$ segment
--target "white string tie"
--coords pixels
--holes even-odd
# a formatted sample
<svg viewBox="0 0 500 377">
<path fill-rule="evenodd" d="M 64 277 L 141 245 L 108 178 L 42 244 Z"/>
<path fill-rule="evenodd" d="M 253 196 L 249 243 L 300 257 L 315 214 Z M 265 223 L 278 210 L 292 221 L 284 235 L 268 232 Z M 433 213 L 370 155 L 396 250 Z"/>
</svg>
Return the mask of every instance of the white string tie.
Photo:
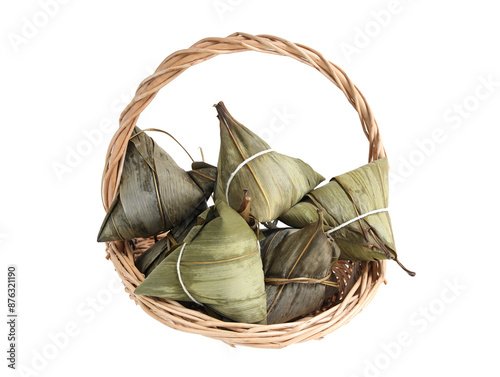
<svg viewBox="0 0 500 377">
<path fill-rule="evenodd" d="M 176 265 L 178 277 L 179 283 L 180 281 L 181 286 L 188 297 L 194 302 L 200 305 L 204 305 L 203 304 L 196 300 L 189 292 L 185 286 L 182 279 L 180 269 L 180 261 L 186 245 L 186 243 L 184 243 L 181 248 L 177 261 Z"/>
<path fill-rule="evenodd" d="M 229 196 L 228 198 L 230 185 L 233 179 L 239 170 L 244 166 L 254 159 L 260 156 L 274 151 L 273 149 L 269 149 L 260 152 L 248 158 L 238 165 L 238 166 L 230 176 L 227 183 L 226 190 L 226 202 L 229 203 Z"/>
<path fill-rule="evenodd" d="M 365 217 L 375 214 L 388 211 L 388 208 L 385 208 L 381 209 L 377 209 L 366 213 L 356 217 L 332 229 L 326 232 L 326 234 L 329 234 L 334 232 L 347 226 L 352 223 L 357 221 Z"/>
</svg>

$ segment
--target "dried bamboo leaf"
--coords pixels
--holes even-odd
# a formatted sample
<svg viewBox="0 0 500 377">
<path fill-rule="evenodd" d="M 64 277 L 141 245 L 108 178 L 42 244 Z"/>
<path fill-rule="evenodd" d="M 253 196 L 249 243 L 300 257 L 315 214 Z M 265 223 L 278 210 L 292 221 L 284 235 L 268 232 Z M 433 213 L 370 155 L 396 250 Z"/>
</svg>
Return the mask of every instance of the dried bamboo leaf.
<svg viewBox="0 0 500 377">
<path fill-rule="evenodd" d="M 175 226 L 169 233 L 174 242 L 175 243 L 179 244 L 183 243 L 186 238 L 191 231 L 198 223 L 199 218 L 208 208 L 207 202 L 203 200 L 197 207 L 190 215 L 183 220 L 183 222 Z"/>
<path fill-rule="evenodd" d="M 266 231 L 266 240 L 261 243 L 261 247 L 266 285 L 267 305 L 267 324 L 282 323 L 310 313 L 320 308 L 325 300 L 325 290 L 327 285 L 331 284 L 332 267 L 337 262 L 340 251 L 324 233 L 322 216 L 320 213 L 318 221 L 309 225 L 301 230 L 287 229 Z"/>
<path fill-rule="evenodd" d="M 189 175 L 194 182 L 201 188 L 204 193 L 206 199 L 208 199 L 213 192 L 215 187 L 215 183 L 217 179 L 217 168 L 211 165 L 204 162 L 193 162 L 192 166 L 192 170 L 188 172 Z"/>
<path fill-rule="evenodd" d="M 177 248 L 163 260 L 135 291 L 135 294 L 153 296 L 182 301 L 197 301 L 209 307 L 223 316 L 239 322 L 254 323 L 264 323 L 266 315 L 266 302 L 262 264 L 259 253 L 259 245 L 256 237 L 252 230 L 240 215 L 226 204 L 217 200 L 215 206 L 211 207 L 199 217 L 199 224 L 193 228 L 182 246 Z M 184 289 L 179 279 L 177 264 L 179 268 L 180 276 L 184 285 Z"/>
<path fill-rule="evenodd" d="M 388 163 L 387 158 L 382 158 L 359 168 L 334 178 L 327 184 L 312 191 L 299 203 L 293 207 L 285 214 L 280 217 L 281 221 L 291 226 L 301 228 L 317 219 L 313 213 L 315 207 L 324 211 L 325 229 L 328 233 L 338 226 L 369 212 L 388 208 Z M 376 261 L 386 259 L 395 259 L 411 276 L 415 274 L 402 266 L 397 257 L 389 213 L 385 211 L 369 215 L 335 231 L 330 234 L 335 240 L 341 250 L 341 259 L 357 261 Z"/>
<path fill-rule="evenodd" d="M 264 235 L 265 239 L 260 242 L 261 252 L 261 257 L 263 261 L 263 265 L 269 265 L 269 259 L 272 254 L 272 250 L 281 243 L 281 241 L 289 235 L 299 231 L 299 229 L 289 228 L 275 228 L 273 229 L 265 230 L 261 233 Z"/>
<path fill-rule="evenodd" d="M 240 203 L 242 189 L 248 189 L 254 200 L 251 213 L 260 223 L 274 220 L 287 211 L 305 195 L 325 179 L 302 160 L 289 157 L 274 151 L 270 151 L 269 145 L 263 140 L 236 120 L 230 115 L 221 101 L 216 107 L 220 121 L 221 143 L 218 165 L 218 177 L 215 192 L 215 198 L 227 202 L 232 208 L 237 209 Z M 256 157 L 245 164 L 238 169 L 239 165 L 253 157 Z"/>
<path fill-rule="evenodd" d="M 148 136 L 136 127 L 128 145 L 118 194 L 111 206 L 104 220 L 98 236 L 98 242 L 122 240 L 127 240 L 139 237 L 149 237 L 166 231 L 179 224 L 203 201 L 207 195 L 193 180 L 190 175 L 178 166 L 173 159 Z"/>
<path fill-rule="evenodd" d="M 157 242 L 142 254 L 139 257 L 134 263 L 140 272 L 147 276 L 160 264 L 162 260 L 172 252 L 176 246 L 182 243 L 193 227 L 197 225 L 198 216 L 208 208 L 206 202 L 202 202 L 182 223 L 174 227 L 168 234 L 168 235 L 161 240 Z"/>
<path fill-rule="evenodd" d="M 105 217 L 98 236 L 98 242 L 103 242 L 111 240 L 125 240 L 134 238 L 135 233 L 133 229 L 133 226 L 128 219 L 123 208 L 119 191 L 117 196 L 112 203 Z M 120 228 L 120 232 L 118 229 L 117 224 L 121 225 Z"/>
<path fill-rule="evenodd" d="M 167 236 L 157 242 L 148 249 L 142 254 L 139 257 L 135 262 L 136 268 L 147 277 L 161 262 L 164 259 L 174 250 L 177 245 L 172 244 L 172 240 Z"/>
</svg>

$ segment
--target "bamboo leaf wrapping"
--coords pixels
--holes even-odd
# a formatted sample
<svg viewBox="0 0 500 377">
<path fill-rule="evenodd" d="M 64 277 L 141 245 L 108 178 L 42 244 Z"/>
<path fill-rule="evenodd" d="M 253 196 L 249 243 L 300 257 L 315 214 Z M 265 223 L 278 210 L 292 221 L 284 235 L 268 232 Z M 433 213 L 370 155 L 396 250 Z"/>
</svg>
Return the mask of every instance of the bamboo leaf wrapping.
<svg viewBox="0 0 500 377">
<path fill-rule="evenodd" d="M 387 207 L 388 203 L 387 175 L 388 171 L 387 159 L 384 158 L 334 178 L 327 184 L 314 190 L 309 195 L 279 219 L 290 226 L 302 228 L 312 220 L 317 220 L 316 207 L 324 210 L 325 230 L 327 231 L 362 214 L 373 210 Z M 367 229 L 371 228 L 391 251 L 395 249 L 388 211 L 366 217 L 337 231 L 332 235 L 340 244 L 342 251 L 341 259 L 358 260 L 372 260 L 387 259 L 386 254 L 379 248 L 375 247 L 369 248 L 370 241 L 375 246 L 375 241 Z M 365 239 L 366 235 L 370 240 Z"/>
<path fill-rule="evenodd" d="M 193 228 L 187 237 L 179 267 L 182 280 L 188 292 L 197 300 L 223 316 L 239 322 L 254 323 L 266 323 L 266 300 L 262 262 L 260 258 L 258 241 L 253 231 L 239 214 L 222 201 L 216 201 L 215 207 L 211 207 L 200 216 L 198 225 Z M 182 247 L 176 247 L 151 273 L 135 291 L 135 294 L 153 296 L 182 301 L 192 301 L 181 285 L 177 271 L 177 264 Z"/>
<path fill-rule="evenodd" d="M 206 202 L 204 201 L 180 224 L 176 225 L 168 234 L 168 235 L 153 245 L 138 257 L 135 264 L 139 271 L 147 277 L 176 246 L 182 243 L 193 227 L 197 225 L 199 215 L 205 211 L 208 207 Z"/>
<path fill-rule="evenodd" d="M 228 182 L 239 165 L 252 156 L 270 149 L 269 145 L 263 140 L 236 120 L 230 115 L 222 102 L 216 105 L 220 122 L 221 145 L 218 164 L 218 177 L 215 192 L 215 198 L 227 202 L 234 210 L 240 206 L 242 190 L 247 189 L 252 198 L 252 216 L 260 222 L 264 222 L 274 220 L 287 211 L 305 195 L 325 179 L 302 160 L 289 157 L 274 151 L 259 156 L 246 164 L 235 174 L 228 189 Z M 228 198 L 225 197 L 228 190 Z"/>
<path fill-rule="evenodd" d="M 325 231 L 330 230 L 361 215 L 377 210 L 387 208 L 388 204 L 388 163 L 387 158 L 382 158 L 359 168 L 334 178 L 327 184 L 312 191 L 299 203 L 293 207 L 279 219 L 290 226 L 300 228 L 307 226 L 312 221 L 317 221 L 318 216 L 315 209 L 323 209 Z M 405 269 L 398 261 L 393 235 L 389 213 L 385 211 L 367 216 L 340 229 L 330 234 L 335 240 L 341 251 L 341 259 L 364 261 L 374 261 L 386 259 L 394 259 L 411 275 L 415 274 Z"/>
<path fill-rule="evenodd" d="M 181 223 L 208 195 L 209 188 L 200 188 L 190 175 L 178 166 L 173 159 L 146 134 L 136 127 L 127 148 L 118 195 L 112 203 L 103 223 L 98 236 L 98 242 L 122 240 L 127 240 L 139 237 L 149 237 L 163 232 Z"/>
<path fill-rule="evenodd" d="M 292 229 L 281 229 L 265 231 L 266 240 L 261 243 L 261 250 L 266 281 L 267 309 L 267 324 L 282 323 L 310 313 L 320 308 L 324 302 L 325 296 L 326 282 L 330 280 L 331 270 L 338 259 L 340 251 L 325 234 L 323 230 L 322 215 L 317 221 L 300 230 Z"/>
<path fill-rule="evenodd" d="M 192 166 L 192 170 L 188 172 L 188 173 L 191 178 L 200 188 L 204 193 L 206 199 L 208 199 L 213 192 L 217 178 L 217 168 L 211 165 L 204 162 L 193 162 Z"/>
</svg>

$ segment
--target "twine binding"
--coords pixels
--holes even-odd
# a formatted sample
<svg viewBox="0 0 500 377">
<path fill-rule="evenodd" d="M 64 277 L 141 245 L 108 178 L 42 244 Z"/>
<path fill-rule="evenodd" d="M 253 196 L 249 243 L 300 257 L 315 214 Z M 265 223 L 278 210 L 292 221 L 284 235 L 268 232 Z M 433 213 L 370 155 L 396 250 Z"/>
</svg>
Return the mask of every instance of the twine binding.
<svg viewBox="0 0 500 377">
<path fill-rule="evenodd" d="M 199 305 L 203 305 L 203 304 L 196 300 L 190 293 L 185 286 L 184 282 L 183 282 L 180 270 L 180 261 L 186 245 L 186 243 L 184 243 L 181 248 L 177 259 L 176 266 L 177 273 L 179 282 L 180 282 L 182 288 L 186 294 L 191 300 Z"/>
<path fill-rule="evenodd" d="M 226 203 L 229 203 L 229 196 L 228 198 L 230 185 L 232 181 L 240 169 L 242 168 L 251 161 L 256 158 L 260 156 L 274 151 L 273 149 L 269 149 L 260 152 L 248 158 L 238 165 L 236 169 L 232 172 L 229 178 L 227 183 L 225 195 L 226 197 Z"/>
<path fill-rule="evenodd" d="M 339 287 L 339 284 L 328 280 L 332 275 L 332 271 L 326 276 L 319 279 L 305 277 L 291 278 L 264 278 L 265 283 L 275 285 L 284 285 L 293 283 L 302 284 L 320 284 L 333 287 Z"/>
<path fill-rule="evenodd" d="M 376 209 L 356 217 L 334 228 L 327 231 L 326 234 L 330 234 L 335 232 L 351 224 L 352 223 L 371 215 L 383 212 L 387 212 L 389 208 L 385 208 L 381 209 Z"/>
</svg>

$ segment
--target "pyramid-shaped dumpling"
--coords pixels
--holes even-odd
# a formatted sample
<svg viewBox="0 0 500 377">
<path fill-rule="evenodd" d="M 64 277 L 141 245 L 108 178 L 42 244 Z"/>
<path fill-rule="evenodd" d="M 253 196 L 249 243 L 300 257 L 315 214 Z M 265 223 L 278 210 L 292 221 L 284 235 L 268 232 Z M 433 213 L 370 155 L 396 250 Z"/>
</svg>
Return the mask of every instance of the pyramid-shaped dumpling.
<svg viewBox="0 0 500 377">
<path fill-rule="evenodd" d="M 98 242 L 110 241 L 127 240 L 139 237 L 149 237 L 166 231 L 179 224 L 203 201 L 210 195 L 206 187 L 200 188 L 187 172 L 180 168 L 173 159 L 146 134 L 136 127 L 127 148 L 118 194 L 110 207 L 99 232 Z M 217 168 L 212 167 L 212 173 Z"/>
<path fill-rule="evenodd" d="M 184 244 L 177 246 L 150 274 L 135 290 L 135 294 L 159 297 L 181 301 L 192 301 L 206 305 L 211 309 L 225 317 L 238 322 L 253 323 L 264 323 L 266 318 L 266 299 L 262 266 L 259 250 L 259 243 L 254 232 L 239 214 L 223 202 L 217 200 L 215 205 L 199 216 L 198 223 L 187 236 Z"/>
<path fill-rule="evenodd" d="M 215 198 L 226 202 L 234 209 L 238 208 L 241 201 L 241 191 L 247 189 L 252 199 L 252 216 L 261 222 L 272 221 L 287 211 L 305 195 L 325 179 L 302 160 L 286 156 L 271 150 L 269 145 L 258 136 L 234 119 L 229 113 L 221 101 L 216 107 L 220 124 L 221 144 L 218 165 L 218 176 L 215 194 Z"/>
</svg>

